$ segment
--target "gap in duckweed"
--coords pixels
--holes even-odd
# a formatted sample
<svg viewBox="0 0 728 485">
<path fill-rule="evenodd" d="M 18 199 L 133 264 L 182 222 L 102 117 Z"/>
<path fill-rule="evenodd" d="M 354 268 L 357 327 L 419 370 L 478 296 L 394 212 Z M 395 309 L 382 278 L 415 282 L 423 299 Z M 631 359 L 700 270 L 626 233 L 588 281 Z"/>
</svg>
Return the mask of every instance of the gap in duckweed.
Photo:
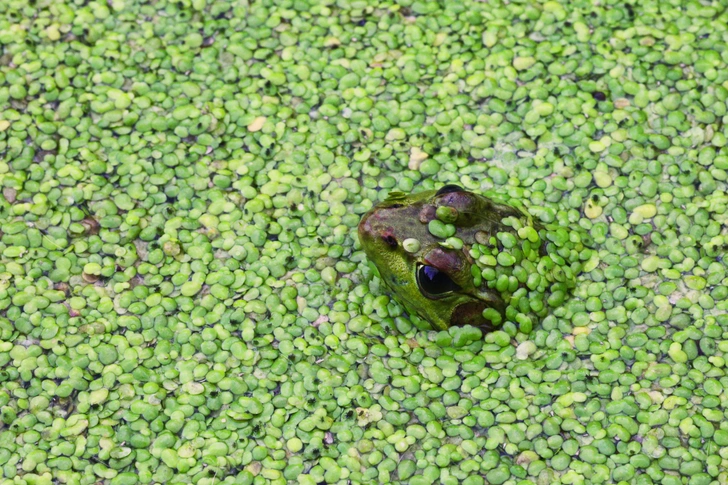
<svg viewBox="0 0 728 485">
<path fill-rule="evenodd" d="M 538 485 L 618 483 L 711 485 L 728 482 L 726 264 L 726 187 L 727 13 L 718 6 L 695 2 L 673 3 L 354 1 L 96 1 L 4 0 L 0 7 L 0 485 L 198 483 L 282 484 L 365 483 Z M 447 183 L 526 201 L 542 222 L 583 229 L 595 243 L 571 294 L 527 334 L 499 330 L 486 334 L 469 327 L 439 332 L 420 331 L 374 277 L 355 233 L 361 216 L 392 193 L 436 190 Z"/>
</svg>

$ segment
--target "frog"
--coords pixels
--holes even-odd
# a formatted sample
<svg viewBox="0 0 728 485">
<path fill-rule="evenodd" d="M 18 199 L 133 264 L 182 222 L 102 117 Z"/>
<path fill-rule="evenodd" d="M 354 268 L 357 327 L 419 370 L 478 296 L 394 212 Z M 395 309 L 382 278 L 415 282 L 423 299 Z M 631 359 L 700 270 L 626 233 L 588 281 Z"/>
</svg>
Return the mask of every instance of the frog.
<svg viewBox="0 0 728 485">
<path fill-rule="evenodd" d="M 447 184 L 436 190 L 425 190 L 410 194 L 394 191 L 364 214 L 358 226 L 358 235 L 361 246 L 382 282 L 409 313 L 419 316 L 431 329 L 441 330 L 468 325 L 490 332 L 510 324 L 526 334 L 572 291 L 588 250 L 588 237 L 584 231 L 536 221 L 525 205 L 518 200 L 473 192 L 455 184 Z"/>
</svg>

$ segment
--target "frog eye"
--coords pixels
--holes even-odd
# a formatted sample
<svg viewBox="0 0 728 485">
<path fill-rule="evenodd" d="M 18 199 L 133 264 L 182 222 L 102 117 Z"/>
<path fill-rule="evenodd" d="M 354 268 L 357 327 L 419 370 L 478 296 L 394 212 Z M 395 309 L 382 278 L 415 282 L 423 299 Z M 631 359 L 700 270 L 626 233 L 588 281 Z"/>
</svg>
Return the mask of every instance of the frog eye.
<svg viewBox="0 0 728 485">
<path fill-rule="evenodd" d="M 438 299 L 461 288 L 445 273 L 432 266 L 426 265 L 420 265 L 417 269 L 417 281 L 419 289 L 424 296 L 431 299 Z"/>
<path fill-rule="evenodd" d="M 449 184 L 442 187 L 437 191 L 436 196 L 439 196 L 445 194 L 456 192 L 464 192 L 463 188 L 457 185 L 451 184 Z"/>
<path fill-rule="evenodd" d="M 459 305 L 454 309 L 451 315 L 450 322 L 451 326 L 462 326 L 469 325 L 480 328 L 483 330 L 490 331 L 495 328 L 491 321 L 484 318 L 483 315 L 483 311 L 489 306 L 484 301 L 471 301 Z"/>
</svg>

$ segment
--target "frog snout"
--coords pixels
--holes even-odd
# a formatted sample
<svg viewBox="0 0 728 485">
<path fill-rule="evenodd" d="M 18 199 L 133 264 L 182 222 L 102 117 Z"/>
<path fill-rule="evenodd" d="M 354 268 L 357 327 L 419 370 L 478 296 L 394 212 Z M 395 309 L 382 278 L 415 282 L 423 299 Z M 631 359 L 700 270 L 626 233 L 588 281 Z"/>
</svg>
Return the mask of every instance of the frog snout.
<svg viewBox="0 0 728 485">
<path fill-rule="evenodd" d="M 363 217 L 359 224 L 358 229 L 359 238 L 362 243 L 372 243 L 381 242 L 391 248 L 397 248 L 397 241 L 394 230 L 380 211 L 372 210 Z"/>
</svg>

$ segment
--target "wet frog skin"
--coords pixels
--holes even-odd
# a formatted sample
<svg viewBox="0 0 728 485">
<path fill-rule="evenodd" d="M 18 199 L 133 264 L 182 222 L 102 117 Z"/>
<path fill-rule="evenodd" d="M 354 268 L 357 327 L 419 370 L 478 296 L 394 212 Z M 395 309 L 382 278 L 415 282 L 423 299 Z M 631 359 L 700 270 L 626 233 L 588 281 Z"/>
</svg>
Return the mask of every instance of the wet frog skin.
<svg viewBox="0 0 728 485">
<path fill-rule="evenodd" d="M 369 259 L 376 267 L 382 280 L 409 312 L 417 314 L 435 329 L 443 330 L 453 326 L 472 325 L 488 332 L 510 322 L 526 333 L 553 308 L 559 306 L 575 284 L 576 275 L 580 272 L 588 236 L 582 230 L 536 223 L 525 209 L 515 207 L 516 201 L 502 202 L 465 190 L 457 185 L 446 185 L 440 189 L 412 194 L 394 193 L 363 216 L 358 228 L 360 242 Z"/>
</svg>

